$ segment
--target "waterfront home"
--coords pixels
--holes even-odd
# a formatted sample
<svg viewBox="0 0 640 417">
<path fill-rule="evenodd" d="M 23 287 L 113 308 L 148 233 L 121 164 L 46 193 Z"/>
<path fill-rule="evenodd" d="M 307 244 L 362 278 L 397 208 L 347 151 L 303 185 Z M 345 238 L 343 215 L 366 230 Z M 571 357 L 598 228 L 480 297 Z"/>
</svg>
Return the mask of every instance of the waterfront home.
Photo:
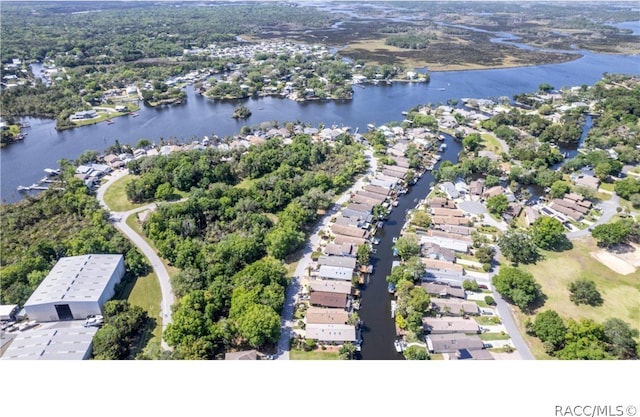
<svg viewBox="0 0 640 417">
<path fill-rule="evenodd" d="M 457 207 L 454 201 L 441 197 L 436 197 L 429 199 L 428 203 L 431 208 L 448 208 L 453 209 L 457 208 Z"/>
<path fill-rule="evenodd" d="M 431 235 L 420 235 L 420 242 L 422 245 L 431 244 L 435 244 L 443 248 L 449 249 L 458 252 L 463 253 L 467 253 L 469 247 L 471 243 L 462 240 L 446 237 L 437 236 Z"/>
<path fill-rule="evenodd" d="M 348 302 L 348 298 L 347 294 L 341 293 L 318 291 L 311 292 L 309 301 L 312 306 L 318 306 L 336 308 L 340 308 L 344 309 L 347 308 Z"/>
<path fill-rule="evenodd" d="M 484 180 L 480 179 L 473 181 L 469 184 L 469 195 L 470 193 L 472 199 L 477 201 L 481 198 L 484 190 Z"/>
<path fill-rule="evenodd" d="M 431 273 L 436 275 L 441 272 L 458 274 L 460 275 L 464 275 L 464 268 L 460 265 L 448 261 L 428 258 L 421 258 L 423 264 L 424 264 L 426 272 Z"/>
<path fill-rule="evenodd" d="M 306 310 L 306 324 L 347 324 L 349 313 L 343 309 L 333 308 L 329 308 L 311 307 Z"/>
<path fill-rule="evenodd" d="M 344 324 L 307 324 L 305 331 L 305 337 L 308 339 L 313 339 L 323 344 L 338 344 L 346 342 L 356 342 L 356 331 L 355 326 Z"/>
<path fill-rule="evenodd" d="M 324 253 L 328 255 L 344 256 L 348 256 L 355 257 L 356 251 L 352 244 L 347 243 L 343 244 L 329 243 L 324 247 Z"/>
<path fill-rule="evenodd" d="M 334 243 L 339 245 L 348 244 L 353 245 L 351 246 L 355 248 L 354 250 L 353 248 L 354 252 L 357 252 L 357 247 L 367 242 L 367 239 L 361 238 L 342 235 L 335 235 L 333 242 Z"/>
<path fill-rule="evenodd" d="M 470 236 L 476 229 L 473 227 L 444 224 L 440 224 L 442 225 L 438 225 L 438 229 L 440 229 L 445 232 L 447 232 L 451 234 L 455 234 L 465 236 Z"/>
<path fill-rule="evenodd" d="M 347 281 L 351 282 L 353 276 L 354 268 L 342 267 L 337 266 L 321 265 L 316 275 L 322 279 L 333 280 L 338 280 Z"/>
<path fill-rule="evenodd" d="M 109 154 L 104 157 L 104 159 L 105 163 L 112 167 L 113 169 L 117 169 L 123 167 L 126 163 L 120 159 L 119 156 L 113 154 Z"/>
<path fill-rule="evenodd" d="M 328 266 L 341 267 L 346 268 L 355 269 L 356 265 L 356 258 L 352 257 L 340 256 L 329 256 L 323 255 L 318 258 L 317 264 L 321 266 L 324 265 Z"/>
<path fill-rule="evenodd" d="M 424 317 L 422 320 L 425 333 L 434 334 L 461 333 L 480 333 L 480 328 L 477 322 L 473 319 L 458 317 L 442 317 L 438 318 L 430 317 Z"/>
<path fill-rule="evenodd" d="M 374 205 L 361 203 L 350 203 L 344 208 L 352 211 L 357 212 L 364 217 L 372 213 L 372 212 Z"/>
<path fill-rule="evenodd" d="M 451 217 L 464 217 L 464 213 L 462 211 L 458 209 L 442 208 L 436 207 L 432 207 L 430 210 L 432 215 L 434 216 Z"/>
<path fill-rule="evenodd" d="M 368 231 L 357 227 L 348 226 L 340 224 L 335 224 L 335 223 L 331 226 L 331 230 L 334 235 L 339 235 L 359 238 L 366 239 L 368 238 Z"/>
<path fill-rule="evenodd" d="M 435 243 L 430 242 L 422 244 L 420 248 L 420 256 L 427 258 L 443 260 L 451 262 L 455 261 L 456 257 L 454 250 L 443 247 Z"/>
<path fill-rule="evenodd" d="M 390 189 L 373 185 L 370 184 L 363 187 L 363 190 L 367 192 L 372 193 L 379 194 L 386 197 L 390 195 Z"/>
<path fill-rule="evenodd" d="M 431 334 L 425 337 L 425 340 L 427 344 L 427 349 L 432 353 L 448 353 L 455 352 L 461 349 L 465 349 L 474 351 L 483 349 L 484 345 L 483 341 L 477 336 L 473 335 L 469 336 L 457 334 Z"/>
<path fill-rule="evenodd" d="M 441 216 L 432 216 L 432 222 L 435 226 L 442 225 L 466 225 L 469 223 L 468 219 L 463 217 Z"/>
<path fill-rule="evenodd" d="M 444 182 L 438 185 L 438 187 L 446 194 L 449 199 L 455 199 L 459 197 L 460 195 L 459 191 L 457 190 L 452 182 Z"/>
<path fill-rule="evenodd" d="M 454 298 L 431 298 L 431 309 L 435 312 L 450 316 L 473 315 L 479 315 L 479 309 L 478 304 L 472 301 L 461 300 Z"/>
<path fill-rule="evenodd" d="M 358 194 L 353 194 L 351 197 L 351 201 L 355 203 L 357 203 L 369 205 L 373 206 L 381 204 L 381 203 L 378 198 L 375 199 L 371 198 Z"/>
<path fill-rule="evenodd" d="M 352 294 L 353 288 L 351 282 L 344 281 L 328 280 L 310 280 L 308 285 L 312 292 L 336 293 L 341 294 Z"/>
<path fill-rule="evenodd" d="M 86 120 L 95 118 L 99 117 L 97 111 L 92 109 L 93 110 L 81 111 L 77 112 L 72 115 L 71 118 L 72 121 L 77 120 Z"/>
<path fill-rule="evenodd" d="M 371 192 L 363 191 L 356 191 L 356 195 L 359 195 L 370 199 L 376 203 L 373 205 L 378 205 L 383 203 L 386 199 L 386 196 L 379 194 Z"/>
</svg>

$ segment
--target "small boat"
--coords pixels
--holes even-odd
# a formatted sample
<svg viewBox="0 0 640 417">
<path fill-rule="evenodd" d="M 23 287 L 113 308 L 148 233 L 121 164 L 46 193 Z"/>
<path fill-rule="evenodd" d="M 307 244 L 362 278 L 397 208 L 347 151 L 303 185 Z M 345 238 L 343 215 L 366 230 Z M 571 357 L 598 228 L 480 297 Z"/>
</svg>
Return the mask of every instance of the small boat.
<svg viewBox="0 0 640 417">
<path fill-rule="evenodd" d="M 106 123 L 110 125 L 115 123 L 113 120 L 109 119 L 106 121 L 108 122 Z"/>
<path fill-rule="evenodd" d="M 408 116 L 408 112 L 406 111 L 402 111 L 401 114 L 406 116 L 407 114 Z"/>
<path fill-rule="evenodd" d="M 439 148 L 439 149 L 441 152 L 445 150 L 447 148 L 447 144 L 446 143 L 442 143 Z"/>
<path fill-rule="evenodd" d="M 388 285 L 388 292 L 392 294 L 395 293 L 395 284 L 391 282 Z"/>
<path fill-rule="evenodd" d="M 445 91 L 445 88 L 438 88 L 437 90 L 441 91 Z"/>
<path fill-rule="evenodd" d="M 397 302 L 394 300 L 392 300 L 391 303 L 391 317 L 393 318 L 395 317 L 395 313 L 397 306 Z"/>
<path fill-rule="evenodd" d="M 397 200 L 393 200 L 392 205 L 392 206 L 396 207 L 398 206 L 398 202 Z"/>
<path fill-rule="evenodd" d="M 136 113 L 131 113 L 132 118 L 133 117 L 137 117 L 139 115 Z"/>
<path fill-rule="evenodd" d="M 60 174 L 60 169 L 57 169 L 45 168 L 44 171 L 48 176 L 56 176 Z"/>
<path fill-rule="evenodd" d="M 403 346 L 401 342 L 402 341 L 396 340 L 395 339 L 394 344 L 395 348 L 398 353 L 402 353 L 403 351 Z"/>
<path fill-rule="evenodd" d="M 396 243 L 398 239 L 398 237 L 393 237 L 393 240 L 392 238 L 393 243 Z"/>
</svg>

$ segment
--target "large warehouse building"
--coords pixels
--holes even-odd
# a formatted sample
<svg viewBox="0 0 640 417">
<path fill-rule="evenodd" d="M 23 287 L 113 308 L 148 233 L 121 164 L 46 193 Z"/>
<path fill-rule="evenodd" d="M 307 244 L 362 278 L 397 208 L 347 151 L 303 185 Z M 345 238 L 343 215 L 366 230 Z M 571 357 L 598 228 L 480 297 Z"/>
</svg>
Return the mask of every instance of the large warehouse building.
<svg viewBox="0 0 640 417">
<path fill-rule="evenodd" d="M 116 284 L 120 282 L 125 273 L 124 258 L 121 254 L 92 254 L 88 255 L 69 257 L 60 259 L 27 301 L 24 308 L 30 320 L 35 320 L 41 322 L 83 319 L 92 314 L 102 314 L 102 306 L 114 295 Z"/>
</svg>

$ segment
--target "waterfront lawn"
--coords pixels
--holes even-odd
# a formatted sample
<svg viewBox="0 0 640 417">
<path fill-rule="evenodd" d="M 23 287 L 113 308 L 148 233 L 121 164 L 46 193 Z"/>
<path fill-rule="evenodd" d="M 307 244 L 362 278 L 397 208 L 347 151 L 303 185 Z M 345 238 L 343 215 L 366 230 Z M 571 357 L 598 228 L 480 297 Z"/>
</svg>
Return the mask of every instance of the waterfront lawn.
<svg viewBox="0 0 640 417">
<path fill-rule="evenodd" d="M 302 350 L 292 349 L 290 352 L 290 360 L 339 360 L 339 355 L 337 351 L 324 351 L 320 349 L 315 349 L 317 350 L 307 352 Z"/>
<path fill-rule="evenodd" d="M 601 250 L 596 246 L 596 242 L 591 236 L 582 239 L 572 240 L 573 249 L 558 253 L 554 252 L 542 251 L 545 259 L 534 265 L 520 265 L 522 269 L 532 273 L 546 297 L 544 305 L 538 309 L 536 313 L 551 309 L 555 310 L 565 321 L 571 318 L 578 320 L 585 318 L 601 323 L 610 318 L 618 318 L 629 324 L 631 328 L 640 330 L 640 287 L 638 271 L 627 275 L 618 274 L 590 256 L 590 252 Z M 583 305 L 576 306 L 569 299 L 568 284 L 579 278 L 593 280 L 604 301 L 603 305 L 598 307 Z M 533 320 L 535 315 L 526 315 L 515 308 L 516 319 L 521 333 L 531 347 L 535 356 L 540 359 L 549 358 L 542 351 L 542 345 L 537 338 L 526 335 L 522 324 L 528 318 Z"/>
<path fill-rule="evenodd" d="M 136 177 L 133 175 L 126 175 L 114 182 L 106 191 L 104 197 L 105 202 L 112 211 L 122 212 L 131 210 L 142 206 L 145 204 L 131 203 L 128 199 L 126 193 L 126 186 Z"/>
</svg>

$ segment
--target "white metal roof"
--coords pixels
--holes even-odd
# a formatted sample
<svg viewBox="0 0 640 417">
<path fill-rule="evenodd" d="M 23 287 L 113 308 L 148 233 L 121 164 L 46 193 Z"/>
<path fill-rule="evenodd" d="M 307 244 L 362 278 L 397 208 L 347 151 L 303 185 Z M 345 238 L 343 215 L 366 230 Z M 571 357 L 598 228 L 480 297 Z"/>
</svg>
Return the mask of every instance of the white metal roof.
<svg viewBox="0 0 640 417">
<path fill-rule="evenodd" d="M 94 254 L 61 258 L 26 302 L 25 305 L 34 305 L 54 301 L 97 301 L 100 297 L 119 264 L 123 260 L 123 256 L 119 254 Z"/>
<path fill-rule="evenodd" d="M 355 341 L 356 337 L 355 326 L 351 325 L 337 324 L 307 324 L 305 329 L 306 333 L 306 338 L 311 339 L 315 339 L 323 341 L 334 341 L 338 342 L 351 341 Z"/>
<path fill-rule="evenodd" d="M 322 265 L 319 270 L 318 275 L 323 278 L 338 279 L 348 281 L 352 280 L 353 272 L 353 268 L 338 267 L 334 266 Z"/>
<path fill-rule="evenodd" d="M 93 337 L 98 329 L 95 327 L 83 327 L 81 323 L 76 326 L 55 328 L 35 329 L 17 335 L 2 357 L 1 360 L 36 360 L 40 359 L 49 360 L 82 360 L 86 355 L 91 346 Z"/>
</svg>

